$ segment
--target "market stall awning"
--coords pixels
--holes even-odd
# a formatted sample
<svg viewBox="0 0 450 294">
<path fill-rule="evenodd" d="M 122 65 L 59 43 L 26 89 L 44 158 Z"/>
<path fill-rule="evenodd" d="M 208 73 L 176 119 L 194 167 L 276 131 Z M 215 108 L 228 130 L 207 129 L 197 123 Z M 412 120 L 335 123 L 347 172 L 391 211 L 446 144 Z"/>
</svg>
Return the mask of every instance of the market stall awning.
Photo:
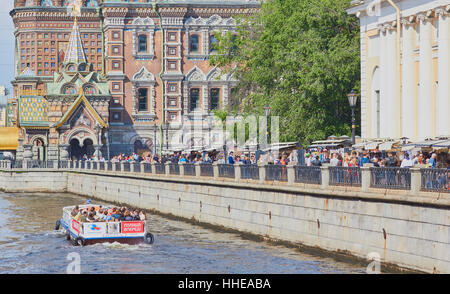
<svg viewBox="0 0 450 294">
<path fill-rule="evenodd" d="M 365 145 L 365 149 L 368 150 L 377 149 L 378 147 L 382 142 L 370 142 Z"/>
<path fill-rule="evenodd" d="M 0 130 L 0 150 L 3 151 L 8 151 L 17 150 L 18 147 L 19 129 L 14 127 L 1 127 Z"/>
<path fill-rule="evenodd" d="M 387 141 L 389 142 L 385 142 L 379 145 L 378 149 L 381 151 L 386 151 L 391 150 L 393 145 L 399 143 L 399 141 Z"/>
<path fill-rule="evenodd" d="M 442 143 L 449 141 L 440 139 L 442 140 L 437 139 L 439 140 L 428 140 L 417 142 L 415 142 L 404 145 L 402 149 L 403 151 L 403 148 L 410 147 L 410 146 L 424 148 L 430 148 L 433 146 L 438 145 Z"/>
<path fill-rule="evenodd" d="M 450 140 L 445 140 L 447 141 L 443 141 L 433 144 L 432 147 L 435 148 L 450 148 Z"/>
</svg>

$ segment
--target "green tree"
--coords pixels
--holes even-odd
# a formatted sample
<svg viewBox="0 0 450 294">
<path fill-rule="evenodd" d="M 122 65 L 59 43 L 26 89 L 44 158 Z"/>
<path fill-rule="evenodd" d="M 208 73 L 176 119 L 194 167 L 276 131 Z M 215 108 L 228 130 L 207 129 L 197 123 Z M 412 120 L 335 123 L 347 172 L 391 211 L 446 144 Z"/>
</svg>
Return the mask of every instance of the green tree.
<svg viewBox="0 0 450 294">
<path fill-rule="evenodd" d="M 236 32 L 220 32 L 215 35 L 219 42 L 217 46 L 218 54 L 211 56 L 211 64 L 232 72 L 239 83 L 236 97 L 230 98 L 239 100 L 240 108 L 243 113 L 263 114 L 263 108 L 266 103 L 272 107 L 272 114 L 280 117 L 280 141 L 300 140 L 305 144 L 330 135 L 351 135 L 351 112 L 348 104 L 347 95 L 352 89 L 359 90 L 360 68 L 360 51 L 359 22 L 357 18 L 346 13 L 346 9 L 350 6 L 350 0 L 267 0 L 262 3 L 260 11 L 254 15 L 239 18 Z"/>
</svg>

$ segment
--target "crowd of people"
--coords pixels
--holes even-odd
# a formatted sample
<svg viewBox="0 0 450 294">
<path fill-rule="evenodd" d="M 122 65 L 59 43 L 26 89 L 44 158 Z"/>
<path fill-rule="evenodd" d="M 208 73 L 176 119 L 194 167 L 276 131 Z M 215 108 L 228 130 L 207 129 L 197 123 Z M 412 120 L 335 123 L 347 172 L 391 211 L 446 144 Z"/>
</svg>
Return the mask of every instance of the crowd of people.
<svg viewBox="0 0 450 294">
<path fill-rule="evenodd" d="M 355 167 L 361 167 L 367 164 L 376 167 L 393 167 L 410 168 L 415 166 L 419 166 L 427 168 L 432 168 L 443 167 L 449 169 L 450 167 L 450 158 L 438 165 L 437 154 L 435 153 L 428 154 L 424 153 L 419 153 L 414 155 L 409 152 L 395 153 L 397 152 L 388 152 L 384 157 L 379 153 L 370 154 L 369 151 L 363 151 L 360 155 L 357 151 L 353 151 L 349 154 L 348 152 L 341 153 L 337 152 L 331 153 L 330 157 L 328 153 L 324 152 L 320 154 L 313 155 L 310 153 L 306 153 L 305 158 L 305 162 L 307 166 L 321 166 L 324 162 L 332 166 Z"/>
<path fill-rule="evenodd" d="M 221 164 L 255 164 L 262 163 L 278 165 L 299 164 L 303 164 L 307 166 L 321 166 L 325 164 L 332 166 L 355 167 L 361 167 L 367 164 L 376 167 L 401 167 L 408 168 L 416 166 L 435 168 L 450 168 L 450 158 L 442 160 L 438 162 L 436 153 L 419 153 L 414 155 L 410 152 L 387 152 L 385 156 L 380 153 L 371 153 L 368 151 L 359 152 L 355 150 L 349 152 L 335 151 L 337 150 L 330 151 L 325 149 L 320 152 L 305 152 L 303 160 L 299 160 L 297 152 L 269 152 L 257 154 L 254 152 L 230 152 L 226 155 L 222 152 L 192 152 L 188 154 L 181 152 L 175 152 L 171 154 L 159 155 L 140 155 L 134 152 L 130 155 L 120 154 L 111 158 L 111 162 L 131 162 L 158 163 L 165 164 L 166 162 L 177 163 L 191 163 L 189 164 L 201 163 L 210 164 L 214 162 Z M 105 161 L 105 158 L 101 156 L 93 156 L 89 158 L 85 155 L 82 160 Z"/>
<path fill-rule="evenodd" d="M 126 207 L 122 207 L 118 208 L 114 207 L 110 208 L 105 208 L 100 205 L 98 206 L 90 206 L 86 208 L 80 208 L 77 204 L 73 209 L 71 213 L 72 217 L 76 220 L 82 222 L 108 222 L 131 221 L 144 221 L 147 219 L 145 211 L 138 211 L 135 209 L 130 209 Z"/>
</svg>

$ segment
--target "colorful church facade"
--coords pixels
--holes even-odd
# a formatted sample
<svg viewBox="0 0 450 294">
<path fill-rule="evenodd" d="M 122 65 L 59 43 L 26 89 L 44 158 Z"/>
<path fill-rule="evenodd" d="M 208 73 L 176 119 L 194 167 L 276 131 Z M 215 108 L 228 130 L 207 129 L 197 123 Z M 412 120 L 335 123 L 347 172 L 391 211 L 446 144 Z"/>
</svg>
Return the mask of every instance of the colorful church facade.
<svg viewBox="0 0 450 294">
<path fill-rule="evenodd" d="M 46 160 L 77 158 L 82 154 L 102 154 L 106 157 L 121 153 L 148 151 L 150 153 L 198 148 L 222 147 L 222 142 L 210 139 L 218 137 L 208 119 L 214 109 L 221 109 L 227 106 L 237 82 L 231 75 L 222 73 L 220 69 L 210 66 L 209 57 L 215 53 L 212 44 L 216 42 L 214 34 L 221 31 L 234 31 L 237 16 L 255 13 L 260 5 L 258 1 L 243 0 L 217 1 L 166 1 L 156 4 L 146 1 L 80 1 L 83 5 L 78 21 L 74 23 L 74 17 L 67 13 L 72 1 L 52 0 L 16 0 L 14 9 L 11 13 L 16 29 L 16 76 L 13 82 L 15 98 L 12 102 L 17 117 L 9 123 L 20 128 L 17 158 Z M 192 133 L 193 128 L 200 128 L 202 132 Z"/>
</svg>

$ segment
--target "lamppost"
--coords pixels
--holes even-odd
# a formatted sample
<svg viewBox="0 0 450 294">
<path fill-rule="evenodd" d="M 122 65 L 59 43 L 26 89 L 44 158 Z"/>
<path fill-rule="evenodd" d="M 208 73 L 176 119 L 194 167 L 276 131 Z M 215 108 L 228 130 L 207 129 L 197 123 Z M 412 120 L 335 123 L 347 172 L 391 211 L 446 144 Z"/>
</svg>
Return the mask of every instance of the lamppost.
<svg viewBox="0 0 450 294">
<path fill-rule="evenodd" d="M 355 145 L 355 131 L 356 133 L 355 124 L 355 110 L 357 102 L 358 96 L 358 95 L 352 88 L 352 91 L 347 95 L 348 97 L 348 99 L 352 113 L 352 145 Z"/>
<path fill-rule="evenodd" d="M 267 122 L 266 129 L 266 139 L 268 146 L 269 144 L 269 117 L 271 113 L 271 108 L 267 103 L 264 108 L 264 112 L 266 119 L 266 124 Z"/>
</svg>

